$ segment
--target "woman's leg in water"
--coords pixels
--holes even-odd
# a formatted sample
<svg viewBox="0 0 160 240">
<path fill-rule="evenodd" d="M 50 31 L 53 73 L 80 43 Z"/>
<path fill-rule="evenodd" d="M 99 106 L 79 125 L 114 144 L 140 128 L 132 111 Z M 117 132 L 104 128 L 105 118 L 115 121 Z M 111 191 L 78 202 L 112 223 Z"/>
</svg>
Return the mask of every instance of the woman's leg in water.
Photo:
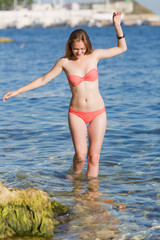
<svg viewBox="0 0 160 240">
<path fill-rule="evenodd" d="M 92 120 L 88 127 L 88 131 L 89 145 L 87 158 L 88 162 L 87 175 L 89 177 L 96 177 L 98 176 L 99 168 L 99 161 L 100 153 L 104 137 L 106 129 L 107 123 L 106 112 L 104 112 L 96 117 L 96 118 Z"/>
<path fill-rule="evenodd" d="M 87 154 L 87 127 L 85 122 L 79 117 L 71 113 L 68 113 L 68 118 L 69 126 L 75 151 L 75 153 L 73 159 L 73 163 L 74 175 L 79 174 L 80 174 L 82 170 L 85 163 L 85 159 Z"/>
</svg>

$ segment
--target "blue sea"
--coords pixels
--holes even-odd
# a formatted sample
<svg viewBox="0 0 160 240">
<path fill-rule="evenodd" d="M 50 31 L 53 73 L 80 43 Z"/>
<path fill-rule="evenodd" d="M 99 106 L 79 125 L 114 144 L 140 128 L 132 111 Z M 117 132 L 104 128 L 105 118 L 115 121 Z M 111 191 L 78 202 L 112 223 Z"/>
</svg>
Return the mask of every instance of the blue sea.
<svg viewBox="0 0 160 240">
<path fill-rule="evenodd" d="M 98 64 L 100 92 L 104 100 L 107 112 L 108 125 L 101 152 L 99 178 L 92 180 L 88 180 L 85 175 L 87 163 L 79 179 L 67 180 L 65 175 L 72 174 L 72 159 L 74 151 L 68 126 L 67 114 L 71 95 L 67 79 L 64 73 L 43 87 L 22 94 L 3 103 L 2 98 L 5 93 L 18 88 L 41 76 L 51 69 L 56 61 L 64 55 L 66 41 L 73 29 L 62 27 L 44 29 L 40 28 L 0 30 L 0 37 L 11 37 L 15 42 L 0 44 L 0 94 L 1 98 L 0 107 L 0 181 L 9 187 L 27 188 L 31 186 L 37 187 L 47 192 L 51 198 L 71 207 L 72 218 L 70 222 L 62 225 L 55 230 L 54 239 L 59 240 L 104 240 L 108 239 L 119 240 L 160 240 L 160 27 L 142 26 L 124 27 L 123 28 L 129 50 L 123 54 L 113 58 L 102 60 Z M 115 46 L 117 42 L 114 27 L 99 27 L 85 28 L 89 35 L 94 48 L 107 48 Z M 20 240 L 32 238 L 16 238 Z"/>
</svg>

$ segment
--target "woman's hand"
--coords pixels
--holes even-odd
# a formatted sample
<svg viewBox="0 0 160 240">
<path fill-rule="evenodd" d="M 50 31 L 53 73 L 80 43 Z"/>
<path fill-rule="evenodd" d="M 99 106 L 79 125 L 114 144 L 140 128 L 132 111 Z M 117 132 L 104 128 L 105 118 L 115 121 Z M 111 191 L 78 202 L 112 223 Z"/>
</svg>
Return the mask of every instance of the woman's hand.
<svg viewBox="0 0 160 240">
<path fill-rule="evenodd" d="M 11 91 L 13 92 L 8 92 L 8 93 L 4 95 L 3 100 L 4 103 L 5 101 L 6 100 L 10 98 L 18 95 L 18 92 L 16 91 Z"/>
<path fill-rule="evenodd" d="M 121 12 L 115 13 L 114 11 L 113 16 L 113 21 L 114 25 L 118 25 L 119 24 L 120 26 L 121 22 Z"/>
</svg>

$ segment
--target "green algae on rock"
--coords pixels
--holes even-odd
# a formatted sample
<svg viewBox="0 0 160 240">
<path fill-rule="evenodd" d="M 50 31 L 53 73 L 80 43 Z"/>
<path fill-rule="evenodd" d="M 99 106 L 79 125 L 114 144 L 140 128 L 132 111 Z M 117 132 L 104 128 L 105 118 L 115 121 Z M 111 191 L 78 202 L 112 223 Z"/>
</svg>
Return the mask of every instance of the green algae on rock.
<svg viewBox="0 0 160 240">
<path fill-rule="evenodd" d="M 54 229 L 56 225 L 58 225 L 61 221 L 57 220 L 59 215 L 63 215 L 67 213 L 69 209 L 65 206 L 55 201 L 51 201 L 47 193 L 37 188 L 32 187 L 25 189 L 15 189 L 11 188 L 11 189 L 7 188 L 0 183 L 0 239 L 15 236 L 33 236 L 52 237 L 54 233 Z"/>
</svg>

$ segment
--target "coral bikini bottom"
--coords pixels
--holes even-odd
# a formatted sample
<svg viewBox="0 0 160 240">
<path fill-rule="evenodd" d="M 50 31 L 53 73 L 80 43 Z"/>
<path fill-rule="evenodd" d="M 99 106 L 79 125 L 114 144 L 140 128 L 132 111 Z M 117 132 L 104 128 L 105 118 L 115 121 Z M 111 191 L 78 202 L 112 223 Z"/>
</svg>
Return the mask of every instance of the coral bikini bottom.
<svg viewBox="0 0 160 240">
<path fill-rule="evenodd" d="M 105 113 L 105 107 L 101 109 L 96 111 L 88 112 L 82 112 L 74 110 L 70 108 L 69 107 L 69 112 L 81 118 L 85 123 L 89 123 L 99 115 L 103 113 L 104 111 Z"/>
</svg>

